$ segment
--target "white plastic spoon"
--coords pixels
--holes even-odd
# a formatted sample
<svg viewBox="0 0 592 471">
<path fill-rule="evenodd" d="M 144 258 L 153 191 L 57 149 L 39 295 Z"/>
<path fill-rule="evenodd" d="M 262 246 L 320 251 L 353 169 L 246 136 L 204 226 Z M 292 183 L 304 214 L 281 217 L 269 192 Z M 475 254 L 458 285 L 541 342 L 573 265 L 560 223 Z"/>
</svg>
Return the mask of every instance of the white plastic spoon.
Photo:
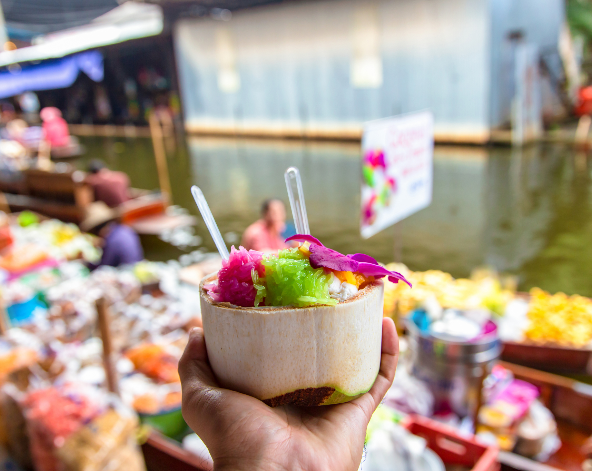
<svg viewBox="0 0 592 471">
<path fill-rule="evenodd" d="M 305 203 L 300 174 L 298 168 L 294 167 L 289 167 L 285 173 L 285 178 L 290 204 L 297 233 L 310 235 Z"/>
<path fill-rule="evenodd" d="M 205 198 L 200 188 L 195 185 L 191 187 L 191 192 L 209 231 L 223 260 L 229 260 L 229 253 L 225 243 Z"/>
</svg>

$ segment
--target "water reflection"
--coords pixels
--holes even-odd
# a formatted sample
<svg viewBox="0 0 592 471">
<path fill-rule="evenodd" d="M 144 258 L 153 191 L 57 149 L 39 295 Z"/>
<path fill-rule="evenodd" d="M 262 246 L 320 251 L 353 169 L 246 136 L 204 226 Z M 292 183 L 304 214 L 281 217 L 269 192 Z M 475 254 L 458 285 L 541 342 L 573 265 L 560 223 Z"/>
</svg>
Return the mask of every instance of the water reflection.
<svg viewBox="0 0 592 471">
<path fill-rule="evenodd" d="M 502 271 L 518 274 L 522 290 L 536 285 L 554 291 L 560 290 L 592 295 L 592 251 L 589 247 L 592 239 L 592 222 L 589 171 L 586 158 L 575 158 L 570 148 L 558 146 L 540 146 L 517 150 L 503 148 L 437 147 L 435 151 L 434 174 L 434 196 L 432 205 L 407 219 L 400 226 L 403 261 L 415 270 L 439 269 L 466 277 L 474 267 L 486 264 Z M 169 160 L 174 202 L 197 214 L 189 192 L 190 185 L 196 183 L 203 189 L 223 234 L 236 238 L 258 215 L 261 201 L 275 195 L 287 201 L 283 172 L 291 165 L 300 167 L 312 233 L 332 247 L 346 253 L 365 252 L 384 262 L 393 260 L 395 231 L 392 227 L 366 241 L 359 237 L 360 171 L 360 150 L 358 145 L 281 141 L 189 138 L 186 150 L 182 149 Z M 90 139 L 85 142 L 93 157 L 107 152 L 109 165 L 129 172 L 134 186 L 153 189 L 158 184 L 149 140 L 125 141 L 125 152 L 119 155 L 109 151 L 112 141 Z M 207 249 L 216 250 L 204 226 L 200 224 L 197 230 Z M 165 253 L 161 247 L 146 252 L 153 258 L 162 259 Z"/>
</svg>

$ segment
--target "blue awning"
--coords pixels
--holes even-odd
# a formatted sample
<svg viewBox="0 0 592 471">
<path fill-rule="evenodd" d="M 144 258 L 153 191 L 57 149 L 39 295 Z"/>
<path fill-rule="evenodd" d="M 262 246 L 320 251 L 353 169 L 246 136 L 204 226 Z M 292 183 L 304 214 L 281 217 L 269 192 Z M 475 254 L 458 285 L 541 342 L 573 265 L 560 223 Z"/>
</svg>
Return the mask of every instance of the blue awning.
<svg viewBox="0 0 592 471">
<path fill-rule="evenodd" d="M 67 88 L 73 84 L 81 71 L 87 75 L 96 82 L 102 81 L 104 76 L 103 59 L 102 54 L 96 50 L 82 53 L 55 60 L 45 61 L 36 65 L 31 65 L 16 69 L 0 71 L 0 99 L 17 95 L 29 91 L 34 91 Z"/>
</svg>

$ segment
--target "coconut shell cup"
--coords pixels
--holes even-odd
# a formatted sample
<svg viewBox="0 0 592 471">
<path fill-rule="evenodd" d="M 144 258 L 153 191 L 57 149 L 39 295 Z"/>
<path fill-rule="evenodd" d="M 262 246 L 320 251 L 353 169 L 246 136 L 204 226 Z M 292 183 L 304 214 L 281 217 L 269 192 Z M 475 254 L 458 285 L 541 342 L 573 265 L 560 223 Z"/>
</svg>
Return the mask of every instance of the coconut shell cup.
<svg viewBox="0 0 592 471">
<path fill-rule="evenodd" d="M 218 381 L 222 387 L 253 396 L 273 407 L 283 405 L 312 406 L 336 404 L 350 401 L 369 391 L 375 380 L 380 368 L 384 287 L 381 281 L 374 282 L 358 292 L 356 296 L 335 306 L 246 308 L 224 303 L 215 303 L 202 287 L 217 278 L 215 273 L 203 279 L 200 285 L 202 319 L 209 362 Z"/>
</svg>

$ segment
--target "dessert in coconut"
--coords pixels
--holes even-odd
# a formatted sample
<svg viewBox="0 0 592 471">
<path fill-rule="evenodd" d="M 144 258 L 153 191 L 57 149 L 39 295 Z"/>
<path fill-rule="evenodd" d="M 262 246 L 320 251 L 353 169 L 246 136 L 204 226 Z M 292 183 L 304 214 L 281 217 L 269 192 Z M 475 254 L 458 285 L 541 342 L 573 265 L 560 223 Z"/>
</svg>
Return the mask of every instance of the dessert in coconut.
<svg viewBox="0 0 592 471">
<path fill-rule="evenodd" d="M 219 272 L 205 278 L 200 286 L 202 318 L 209 362 L 221 386 L 253 396 L 272 406 L 288 404 L 306 406 L 334 404 L 349 401 L 368 391 L 372 386 L 380 368 L 383 307 L 383 276 L 394 282 L 406 281 L 401 274 L 387 270 L 370 257 L 362 254 L 343 255 L 324 246 L 312 236 L 298 235 L 288 239 L 302 242 L 300 247 L 281 251 L 276 255 L 265 255 L 259 252 L 232 248 L 230 256 Z"/>
</svg>

